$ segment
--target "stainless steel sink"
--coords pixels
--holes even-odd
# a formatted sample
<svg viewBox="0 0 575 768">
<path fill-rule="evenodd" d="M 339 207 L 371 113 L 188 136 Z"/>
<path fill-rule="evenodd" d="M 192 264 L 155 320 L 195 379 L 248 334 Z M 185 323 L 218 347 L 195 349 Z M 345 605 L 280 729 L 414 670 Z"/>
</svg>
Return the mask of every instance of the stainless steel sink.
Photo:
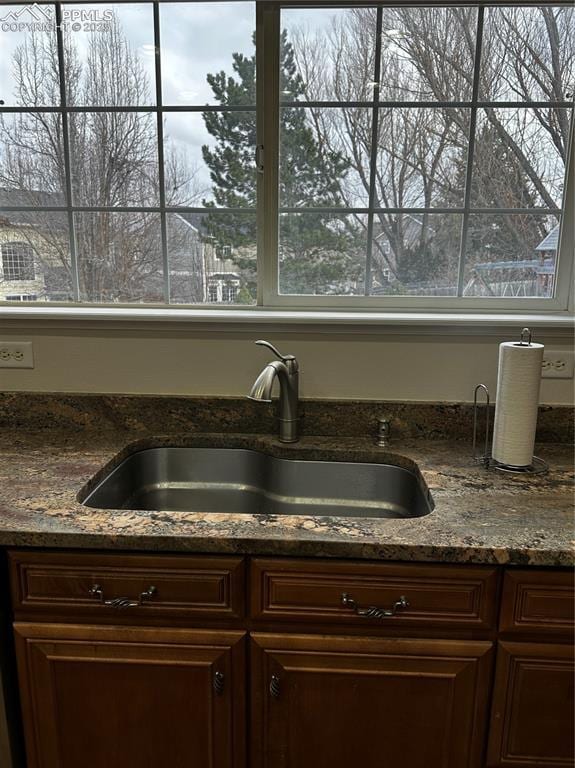
<svg viewBox="0 0 575 768">
<path fill-rule="evenodd" d="M 407 518 L 424 516 L 433 510 L 433 501 L 416 474 L 396 466 L 379 464 L 278 459 L 253 450 L 226 448 L 156 448 L 135 452 L 107 475 L 82 501 L 86 506 L 98 508 L 186 512 L 291 515 L 319 515 L 385 518 Z"/>
</svg>

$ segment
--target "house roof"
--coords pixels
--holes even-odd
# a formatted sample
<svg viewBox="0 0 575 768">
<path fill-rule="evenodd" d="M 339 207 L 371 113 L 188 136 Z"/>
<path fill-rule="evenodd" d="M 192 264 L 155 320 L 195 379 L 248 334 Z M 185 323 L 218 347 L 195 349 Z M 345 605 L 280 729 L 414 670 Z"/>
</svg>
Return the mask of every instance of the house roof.
<svg viewBox="0 0 575 768">
<path fill-rule="evenodd" d="M 535 248 L 536 251 L 556 251 L 558 247 L 559 235 L 560 226 L 558 224 Z"/>
<path fill-rule="evenodd" d="M 420 236 L 423 225 L 422 217 L 414 214 L 402 214 L 401 217 L 403 224 L 403 231 L 404 243 L 408 248 L 413 246 L 417 243 Z M 374 236 L 376 240 L 378 240 L 386 236 L 383 231 L 379 231 L 379 233 Z M 381 228 L 376 222 L 375 231 Z M 429 226 L 429 231 L 434 232 L 433 227 Z"/>
<path fill-rule="evenodd" d="M 62 193 L 46 192 L 37 190 L 31 191 L 10 189 L 0 186 L 0 225 L 25 226 L 30 226 L 42 229 L 48 227 L 52 230 L 57 229 L 65 229 L 67 225 L 66 212 L 49 212 L 34 210 L 38 208 L 60 206 L 65 206 L 65 198 Z M 17 207 L 21 205 L 21 210 L 13 211 L 2 211 L 3 206 Z"/>
<path fill-rule="evenodd" d="M 66 201 L 63 192 L 53 192 L 38 190 L 12 189 L 4 187 L 0 187 L 0 207 L 7 206 L 15 207 L 20 206 L 24 208 L 29 207 L 43 207 L 66 206 Z"/>
<path fill-rule="evenodd" d="M 179 219 L 181 221 L 188 227 L 196 232 L 201 233 L 205 229 L 204 222 L 204 218 L 203 214 L 184 212 L 174 214 L 175 218 Z"/>
</svg>

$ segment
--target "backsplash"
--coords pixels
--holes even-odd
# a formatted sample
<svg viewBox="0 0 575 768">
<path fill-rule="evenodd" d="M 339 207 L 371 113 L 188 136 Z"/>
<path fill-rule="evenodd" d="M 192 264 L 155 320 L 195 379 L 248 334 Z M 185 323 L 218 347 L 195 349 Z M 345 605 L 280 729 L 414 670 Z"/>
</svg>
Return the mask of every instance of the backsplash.
<svg viewBox="0 0 575 768">
<path fill-rule="evenodd" d="M 261 434 L 276 433 L 275 404 L 268 406 L 253 402 L 245 398 L 112 395 L 86 395 L 15 393 L 0 393 L 0 430 L 103 433 L 123 431 L 135 433 L 160 435 L 187 432 L 221 432 Z M 336 400 L 302 400 L 301 405 L 301 434 L 309 435 L 360 437 L 377 433 L 377 420 L 385 415 L 392 420 L 391 441 L 410 438 L 447 439 L 471 442 L 473 415 L 473 406 L 465 403 L 391 402 Z M 538 442 L 572 443 L 574 439 L 574 409 L 569 406 L 540 406 L 537 433 Z"/>
</svg>

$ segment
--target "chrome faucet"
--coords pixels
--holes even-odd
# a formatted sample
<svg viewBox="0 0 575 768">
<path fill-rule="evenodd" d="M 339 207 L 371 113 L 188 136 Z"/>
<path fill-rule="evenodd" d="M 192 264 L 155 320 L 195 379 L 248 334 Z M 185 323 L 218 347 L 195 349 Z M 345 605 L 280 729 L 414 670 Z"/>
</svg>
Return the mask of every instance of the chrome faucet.
<svg viewBox="0 0 575 768">
<path fill-rule="evenodd" d="M 296 442 L 298 438 L 298 409 L 299 387 L 299 365 L 294 355 L 283 355 L 270 343 L 264 340 L 257 340 L 255 344 L 268 347 L 279 359 L 267 364 L 255 381 L 248 396 L 252 400 L 263 402 L 271 402 L 271 395 L 274 382 L 277 376 L 280 385 L 279 414 L 280 427 L 279 434 L 279 440 L 286 443 Z"/>
</svg>

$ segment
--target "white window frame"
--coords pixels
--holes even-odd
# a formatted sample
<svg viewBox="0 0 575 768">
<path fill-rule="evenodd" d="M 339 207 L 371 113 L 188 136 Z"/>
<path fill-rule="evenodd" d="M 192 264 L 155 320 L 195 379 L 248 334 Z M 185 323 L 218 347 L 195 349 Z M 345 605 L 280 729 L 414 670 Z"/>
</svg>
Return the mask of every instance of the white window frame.
<svg viewBox="0 0 575 768">
<path fill-rule="evenodd" d="M 574 306 L 573 285 L 575 242 L 575 148 L 573 119 L 561 231 L 557 259 L 556 296 L 550 299 L 536 298 L 492 299 L 468 297 L 334 296 L 288 296 L 279 294 L 278 231 L 279 204 L 278 195 L 280 94 L 279 89 L 279 49 L 281 8 L 315 6 L 331 7 L 405 5 L 467 6 L 528 5 L 528 1 L 478 0 L 425 0 L 418 2 L 376 2 L 369 0 L 360 3 L 325 0 L 308 2 L 271 0 L 256 0 L 257 118 L 258 144 L 264 148 L 264 172 L 258 175 L 257 239 L 258 281 L 257 303 L 253 306 L 160 305 L 148 306 L 50 302 L 49 306 L 0 306 L 0 320 L 76 319 L 96 322 L 113 320 L 192 321 L 203 323 L 293 324 L 410 325 L 424 325 L 441 327 L 504 326 L 530 322 L 549 327 L 571 326 Z M 160 175 L 162 179 L 162 113 L 158 110 L 158 129 Z M 153 3 L 157 41 L 159 46 L 159 0 L 139 0 Z M 570 5 L 564 0 L 540 0 L 537 5 Z M 74 212 L 68 191 L 68 205 L 64 210 L 72 220 Z M 164 263 L 169 273 L 164 233 Z M 61 17 L 61 4 L 56 2 L 57 18 Z M 75 295 L 79 296 L 75 264 Z M 165 208 L 162 191 L 159 203 Z M 0 107 L 4 112 L 18 109 Z M 162 210 L 164 228 L 166 212 Z"/>
</svg>

